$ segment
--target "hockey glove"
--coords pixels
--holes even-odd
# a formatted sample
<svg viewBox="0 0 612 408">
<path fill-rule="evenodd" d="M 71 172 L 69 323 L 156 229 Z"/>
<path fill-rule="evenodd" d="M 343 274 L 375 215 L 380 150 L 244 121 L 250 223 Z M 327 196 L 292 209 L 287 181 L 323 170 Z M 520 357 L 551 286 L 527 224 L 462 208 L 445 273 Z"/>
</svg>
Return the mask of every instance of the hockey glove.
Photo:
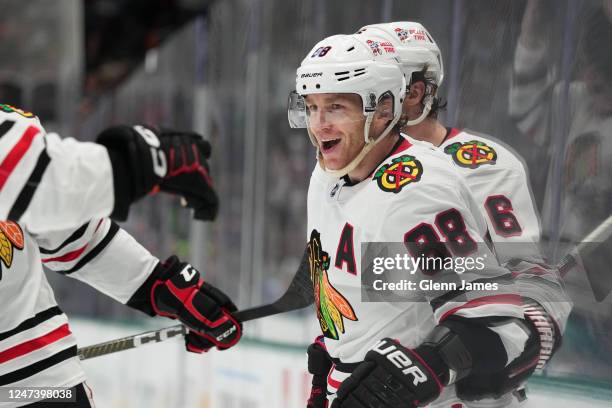
<svg viewBox="0 0 612 408">
<path fill-rule="evenodd" d="M 337 397 L 332 404 L 332 408 L 408 408 L 426 405 L 438 397 L 443 388 L 442 373 L 448 372 L 448 368 L 434 349 L 428 346 L 420 346 L 415 349 L 410 349 L 389 338 L 385 338 L 367 353 L 364 360 L 342 384 L 337 392 Z"/>
<path fill-rule="evenodd" d="M 117 126 L 106 129 L 98 137 L 97 142 L 107 147 L 112 164 L 115 189 L 115 206 L 112 217 L 119 220 L 126 220 L 130 204 L 149 193 L 159 190 L 182 196 L 189 207 L 195 210 L 194 218 L 202 220 L 213 220 L 217 215 L 219 203 L 209 172 L 207 160 L 210 156 L 211 145 L 196 133 L 165 130 L 161 132 L 149 127 L 138 125 L 132 127 L 128 126 Z"/>
<path fill-rule="evenodd" d="M 148 280 L 142 285 L 127 304 L 150 315 L 158 315 L 180 320 L 189 330 L 185 338 L 187 351 L 199 353 L 204 352 L 215 346 L 220 350 L 230 348 L 238 342 L 242 333 L 242 325 L 230 314 L 236 310 L 236 306 L 232 302 L 223 292 L 202 280 L 198 271 L 188 263 L 180 262 L 176 256 L 172 256 L 163 263 L 158 264 Z"/>
<path fill-rule="evenodd" d="M 327 352 L 324 344 L 322 340 L 323 336 L 319 336 L 315 340 L 308 348 L 307 352 L 308 356 L 308 372 L 313 375 L 311 391 L 310 396 L 307 402 L 307 408 L 326 408 L 327 394 L 326 396 L 327 382 L 327 377 L 332 366 L 332 362 Z"/>
</svg>

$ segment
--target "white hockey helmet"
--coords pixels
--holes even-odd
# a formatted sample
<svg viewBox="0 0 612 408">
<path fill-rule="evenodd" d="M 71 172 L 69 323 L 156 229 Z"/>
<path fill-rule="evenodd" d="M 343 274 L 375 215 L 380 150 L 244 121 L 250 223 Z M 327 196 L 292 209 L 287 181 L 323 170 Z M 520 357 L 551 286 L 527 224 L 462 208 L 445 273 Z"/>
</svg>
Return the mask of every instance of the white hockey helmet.
<svg viewBox="0 0 612 408">
<path fill-rule="evenodd" d="M 362 27 L 357 33 L 362 34 L 370 34 L 379 36 L 392 42 L 398 53 L 402 70 L 406 78 L 407 83 L 409 87 L 414 72 L 423 72 L 426 79 L 436 85 L 426 90 L 426 95 L 423 102 L 423 112 L 419 118 L 407 122 L 407 125 L 416 125 L 425 119 L 429 113 L 438 87 L 442 84 L 444 77 L 443 62 L 441 52 L 435 41 L 424 26 L 417 22 L 398 22 L 375 24 Z"/>
<path fill-rule="evenodd" d="M 374 35 L 334 35 L 323 40 L 316 44 L 303 60 L 296 74 L 296 90 L 290 93 L 288 111 L 289 124 L 293 128 L 306 128 L 312 143 L 317 149 L 317 157 L 321 166 L 329 173 L 338 176 L 346 175 L 357 166 L 374 145 L 388 135 L 401 116 L 406 84 L 394 46 L 389 41 Z M 335 93 L 355 94 L 361 97 L 365 122 L 364 127 L 364 146 L 360 153 L 344 168 L 337 170 L 325 169 L 317 141 L 311 131 L 304 97 L 310 94 L 324 94 Z M 388 125 L 378 138 L 370 137 L 370 127 L 380 102 L 392 98 L 392 117 Z"/>
</svg>

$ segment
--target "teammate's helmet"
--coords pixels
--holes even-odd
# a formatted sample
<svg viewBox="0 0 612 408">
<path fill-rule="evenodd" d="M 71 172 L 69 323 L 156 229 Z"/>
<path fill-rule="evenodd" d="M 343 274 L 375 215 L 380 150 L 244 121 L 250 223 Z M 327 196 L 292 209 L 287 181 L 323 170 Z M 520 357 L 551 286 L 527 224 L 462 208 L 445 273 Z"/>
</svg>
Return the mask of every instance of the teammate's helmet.
<svg viewBox="0 0 612 408">
<path fill-rule="evenodd" d="M 296 90 L 291 93 L 289 98 L 288 115 L 290 126 L 294 128 L 307 128 L 312 143 L 318 150 L 318 143 L 311 132 L 304 96 L 311 94 L 334 93 L 346 93 L 359 95 L 362 101 L 364 119 L 364 140 L 366 144 L 357 157 L 342 169 L 333 171 L 326 169 L 329 173 L 340 176 L 346 174 L 356 167 L 370 149 L 390 132 L 401 116 L 406 83 L 398 64 L 399 60 L 393 44 L 386 40 L 374 35 L 335 35 L 318 42 L 304 59 L 297 70 L 296 81 Z M 388 102 L 390 98 L 392 106 L 387 127 L 378 138 L 370 137 L 370 127 L 375 114 L 380 110 L 382 101 Z M 319 150 L 316 157 L 321 158 Z M 321 167 L 325 168 L 320 160 Z"/>
<path fill-rule="evenodd" d="M 370 34 L 382 37 L 393 43 L 399 56 L 401 67 L 409 87 L 413 78 L 413 74 L 423 72 L 426 82 L 435 84 L 426 91 L 426 96 L 423 102 L 424 106 L 423 113 L 420 117 L 412 121 L 408 121 L 408 125 L 416 124 L 424 120 L 430 110 L 438 87 L 442 84 L 444 76 L 442 55 L 436 43 L 424 26 L 416 22 L 391 22 L 364 26 L 357 33 L 362 34 Z"/>
</svg>

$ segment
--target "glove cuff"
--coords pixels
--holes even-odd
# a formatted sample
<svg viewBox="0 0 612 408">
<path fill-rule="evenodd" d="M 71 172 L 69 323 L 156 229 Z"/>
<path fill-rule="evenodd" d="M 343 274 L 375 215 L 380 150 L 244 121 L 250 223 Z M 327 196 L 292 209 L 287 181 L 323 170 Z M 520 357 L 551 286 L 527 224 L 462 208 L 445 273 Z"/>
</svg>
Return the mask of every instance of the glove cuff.
<svg viewBox="0 0 612 408">
<path fill-rule="evenodd" d="M 115 201 L 115 207 L 113 211 L 113 217 L 120 220 L 126 220 L 129 206 L 133 202 L 141 198 L 154 189 L 161 181 L 167 170 L 166 156 L 161 149 L 161 143 L 155 132 L 146 127 L 138 125 L 133 127 L 125 126 L 117 126 L 106 129 L 97 137 L 97 142 L 107 148 L 113 169 Z"/>
<path fill-rule="evenodd" d="M 181 263 L 177 256 L 173 255 L 163 262 L 159 261 L 149 276 L 130 298 L 126 304 L 127 306 L 141 311 L 150 316 L 154 316 L 158 315 L 152 301 L 152 295 L 154 287 L 178 273 Z"/>
<path fill-rule="evenodd" d="M 313 375 L 313 384 L 316 378 L 323 378 L 323 382 L 325 383 L 325 379 L 331 369 L 333 363 L 327 352 L 323 343 L 316 340 L 307 348 L 308 360 L 308 372 Z"/>
</svg>

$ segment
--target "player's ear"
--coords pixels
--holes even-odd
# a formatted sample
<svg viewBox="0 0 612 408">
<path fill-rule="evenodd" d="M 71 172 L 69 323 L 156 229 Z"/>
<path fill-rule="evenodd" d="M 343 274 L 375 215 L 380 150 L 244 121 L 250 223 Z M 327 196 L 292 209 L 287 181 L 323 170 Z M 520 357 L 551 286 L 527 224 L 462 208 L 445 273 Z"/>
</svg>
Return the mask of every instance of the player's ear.
<svg viewBox="0 0 612 408">
<path fill-rule="evenodd" d="M 394 101 L 392 94 L 386 94 L 380 97 L 373 120 L 378 121 L 382 121 L 387 122 L 393 120 L 394 112 L 394 103 L 399 103 L 399 101 Z"/>
<path fill-rule="evenodd" d="M 411 84 L 405 98 L 404 106 L 414 106 L 420 104 L 422 100 L 425 93 L 425 85 L 423 81 L 418 81 Z"/>
</svg>

